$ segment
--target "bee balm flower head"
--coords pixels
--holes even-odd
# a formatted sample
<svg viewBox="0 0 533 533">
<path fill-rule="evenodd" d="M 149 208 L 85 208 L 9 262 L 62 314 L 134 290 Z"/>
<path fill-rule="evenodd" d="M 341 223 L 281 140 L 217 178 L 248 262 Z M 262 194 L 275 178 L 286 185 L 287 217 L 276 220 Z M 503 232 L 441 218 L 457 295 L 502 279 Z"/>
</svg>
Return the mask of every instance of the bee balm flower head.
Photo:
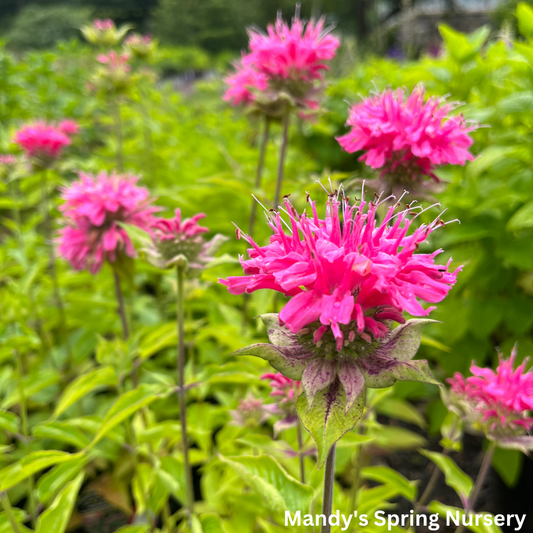
<svg viewBox="0 0 533 533">
<path fill-rule="evenodd" d="M 396 194 L 404 189 L 415 191 L 418 189 L 431 188 L 431 184 L 423 183 L 426 178 L 439 182 L 435 172 L 440 166 L 449 164 L 462 165 L 474 159 L 468 148 L 474 143 L 468 134 L 476 129 L 476 125 L 466 123 L 461 115 L 451 116 L 450 112 L 457 106 L 453 103 L 446 103 L 441 99 L 433 97 L 424 102 L 425 89 L 420 85 L 408 96 L 403 89 L 393 90 L 389 89 L 352 107 L 347 124 L 352 129 L 345 135 L 338 138 L 340 145 L 349 153 L 364 151 L 359 159 L 372 168 L 381 170 L 381 190 Z"/>
<path fill-rule="evenodd" d="M 176 209 L 174 218 L 170 219 L 162 218 L 155 218 L 151 224 L 152 241 L 146 250 L 150 262 L 160 268 L 168 268 L 177 265 L 180 261 L 187 265 L 188 270 L 201 271 L 213 259 L 213 255 L 226 238 L 219 234 L 209 241 L 202 236 L 210 230 L 199 225 L 198 221 L 207 216 L 202 213 L 196 215 L 189 219 L 182 220 L 180 209 Z"/>
<path fill-rule="evenodd" d="M 126 34 L 132 27 L 131 25 L 124 25 L 117 29 L 115 23 L 110 19 L 95 19 L 92 24 L 84 26 L 81 30 L 82 34 L 87 41 L 94 45 L 111 47 L 117 45 L 122 41 Z"/>
<path fill-rule="evenodd" d="M 514 447 L 526 451 L 533 448 L 533 438 L 527 436 L 533 426 L 533 419 L 530 415 L 533 408 L 533 373 L 525 370 L 527 360 L 515 368 L 516 349 L 508 360 L 501 357 L 496 370 L 471 365 L 470 370 L 473 375 L 465 378 L 462 374 L 456 373 L 453 378 L 447 380 L 451 387 L 446 400 L 452 410 L 461 416 L 470 428 L 483 433 L 490 439 L 505 447 Z"/>
<path fill-rule="evenodd" d="M 311 213 L 298 214 L 289 201 L 285 201 L 286 222 L 279 212 L 269 217 L 273 234 L 268 245 L 261 247 L 249 238 L 249 259 L 240 259 L 245 275 L 220 280 L 232 294 L 250 293 L 260 289 L 273 289 L 290 299 L 278 315 L 262 315 L 271 344 L 259 344 L 238 350 L 236 354 L 261 356 L 289 379 L 301 380 L 307 402 L 306 414 L 319 405 L 327 411 L 333 402 L 337 409 L 341 404 L 345 414 L 361 408 L 361 393 L 364 387 L 378 388 L 390 386 L 397 380 L 433 381 L 426 361 L 411 361 L 419 347 L 422 328 L 432 320 L 404 320 L 404 311 L 416 316 L 427 316 L 434 307 L 424 307 L 421 302 L 436 303 L 444 299 L 455 282 L 458 269 L 452 272 L 448 265 L 437 264 L 435 260 L 441 249 L 430 253 L 418 253 L 418 249 L 430 233 L 444 223 L 438 218 L 430 224 L 411 229 L 413 220 L 407 211 L 395 213 L 396 206 L 390 207 L 381 223 L 376 220 L 378 204 L 362 200 L 352 205 L 346 199 L 332 193 L 327 200 L 325 218 L 319 218 L 315 203 L 311 201 Z M 393 321 L 401 325 L 392 330 Z M 325 458 L 322 448 L 320 461 Z"/>
<path fill-rule="evenodd" d="M 283 416 L 283 418 L 274 423 L 274 434 L 277 435 L 282 431 L 296 426 L 298 422 L 296 407 L 296 401 L 302 390 L 300 381 L 291 380 L 280 373 L 266 373 L 260 378 L 270 380 L 270 387 L 273 389 L 270 395 L 276 399 L 276 403 L 268 407 L 273 414 Z"/>
<path fill-rule="evenodd" d="M 153 214 L 159 209 L 151 205 L 148 189 L 136 186 L 137 178 L 102 172 L 96 176 L 82 173 L 79 180 L 63 190 L 62 198 L 66 201 L 60 208 L 63 212 L 65 227 L 59 232 L 59 254 L 69 261 L 76 270 L 88 269 L 93 274 L 99 271 L 104 261 L 115 262 L 121 253 L 134 258 L 135 252 L 133 245 L 124 228 L 120 226 L 121 222 L 136 226 L 147 232 L 152 225 Z"/>
<path fill-rule="evenodd" d="M 268 25 L 266 34 L 254 29 L 249 31 L 249 53 L 243 56 L 242 61 L 235 74 L 227 78 L 229 88 L 225 98 L 235 105 L 242 103 L 253 103 L 257 110 L 272 116 L 279 116 L 292 107 L 302 111 L 318 108 L 317 94 L 323 81 L 324 73 L 328 68 L 327 63 L 334 57 L 340 41 L 330 34 L 323 18 L 317 21 L 311 20 L 306 24 L 297 15 L 290 26 L 279 17 L 275 25 Z M 238 94 L 243 94 L 239 99 Z"/>
<path fill-rule="evenodd" d="M 55 160 L 60 157 L 64 148 L 71 144 L 71 139 L 62 131 L 60 127 L 42 121 L 38 121 L 24 126 L 15 133 L 14 142 L 22 148 L 28 158 L 30 158 L 35 165 L 42 167 L 48 167 Z"/>
</svg>

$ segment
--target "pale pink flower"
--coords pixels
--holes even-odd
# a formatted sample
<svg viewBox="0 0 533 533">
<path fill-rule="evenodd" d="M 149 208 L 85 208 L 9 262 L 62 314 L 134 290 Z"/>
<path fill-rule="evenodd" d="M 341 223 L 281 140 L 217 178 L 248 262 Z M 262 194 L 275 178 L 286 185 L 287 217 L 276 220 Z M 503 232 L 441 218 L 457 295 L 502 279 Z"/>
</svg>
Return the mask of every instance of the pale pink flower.
<svg viewBox="0 0 533 533">
<path fill-rule="evenodd" d="M 58 123 L 57 129 L 69 137 L 76 135 L 79 132 L 80 128 L 77 122 L 67 119 Z"/>
<path fill-rule="evenodd" d="M 0 165 L 4 165 L 9 166 L 14 165 L 17 161 L 16 157 L 12 155 L 6 154 L 2 155 L 0 155 Z"/>
<path fill-rule="evenodd" d="M 249 395 L 247 398 L 239 400 L 239 404 L 236 410 L 230 410 L 229 413 L 232 419 L 231 424 L 244 427 L 255 427 L 260 425 L 269 418 L 270 414 L 263 404 L 262 399 L 257 399 Z"/>
<path fill-rule="evenodd" d="M 131 68 L 128 62 L 130 58 L 128 54 L 118 54 L 114 51 L 111 51 L 107 54 L 101 54 L 97 56 L 97 61 L 108 66 L 112 71 L 120 71 L 129 72 Z"/>
<path fill-rule="evenodd" d="M 22 148 L 28 157 L 35 158 L 44 162 L 48 162 L 59 157 L 65 147 L 71 144 L 71 139 L 56 126 L 43 121 L 39 121 L 24 126 L 15 133 L 14 142 Z"/>
<path fill-rule="evenodd" d="M 451 164 L 464 165 L 466 161 L 470 161 L 475 158 L 468 150 L 473 142 L 468 133 L 476 129 L 477 125 L 466 123 L 462 115 L 450 116 L 449 113 L 458 105 L 454 103 L 444 103 L 442 98 L 431 97 L 424 103 L 425 88 L 419 86 L 407 97 L 403 89 L 392 90 L 388 89 L 381 94 L 365 99 L 362 103 L 352 106 L 347 124 L 351 128 L 350 132 L 337 139 L 341 146 L 349 153 L 364 151 L 359 159 L 374 169 L 382 169 L 381 176 L 394 176 L 406 182 L 426 176 L 439 181 L 434 172 L 440 165 Z"/>
<path fill-rule="evenodd" d="M 236 72 L 225 79 L 226 83 L 229 87 L 225 93 L 223 99 L 230 102 L 233 105 L 248 104 L 256 99 L 255 90 L 259 91 L 263 91 L 267 89 L 267 77 L 263 74 L 258 72 L 250 66 L 244 65 L 241 63 L 236 65 Z"/>
<path fill-rule="evenodd" d="M 136 185 L 137 177 L 123 175 L 102 173 L 95 176 L 80 172 L 80 179 L 64 190 L 62 196 L 65 202 L 60 208 L 64 215 L 65 227 L 59 233 L 59 254 L 69 261 L 76 270 L 88 269 L 93 274 L 99 271 L 104 261 L 114 262 L 121 253 L 131 257 L 135 256 L 134 247 L 124 228 L 120 226 L 121 222 L 138 227 L 148 232 L 153 222 L 153 214 L 159 209 L 151 205 L 151 200 L 148 190 Z"/>
<path fill-rule="evenodd" d="M 303 391 L 301 382 L 287 378 L 279 373 L 267 373 L 262 375 L 260 379 L 269 379 L 272 390 L 270 395 L 276 399 L 276 403 L 265 406 L 273 415 L 280 415 L 283 417 L 274 423 L 274 435 L 276 436 L 282 431 L 297 426 L 298 422 L 298 418 L 296 408 L 296 401 L 298 397 Z"/>
<path fill-rule="evenodd" d="M 94 29 L 102 31 L 109 30 L 115 27 L 115 23 L 110 19 L 106 19 L 96 19 L 93 21 L 93 25 Z"/>
<path fill-rule="evenodd" d="M 370 343 L 374 339 L 384 338 L 389 332 L 388 321 L 405 322 L 403 311 L 415 316 L 427 316 L 434 307 L 424 308 L 418 300 L 433 303 L 442 301 L 454 284 L 458 270 L 451 272 L 448 266 L 435 263 L 435 258 L 442 250 L 428 254 L 416 253 L 419 246 L 435 228 L 444 223 L 438 218 L 429 225 L 422 225 L 408 234 L 413 220 L 406 211 L 395 214 L 395 207 L 390 207 L 380 225 L 376 219 L 377 204 L 363 200 L 357 205 L 351 206 L 346 199 L 333 195 L 327 200 L 325 220 L 318 218 L 315 202 L 311 202 L 312 214 L 298 214 L 289 201 L 285 200 L 285 208 L 290 220 L 284 223 L 279 212 L 270 216 L 270 224 L 273 234 L 268 245 L 260 247 L 249 237 L 244 237 L 251 246 L 248 252 L 250 258 L 241 262 L 245 275 L 220 280 L 232 294 L 251 293 L 259 289 L 271 289 L 282 293 L 290 299 L 279 314 L 279 321 L 293 333 L 311 333 L 315 344 L 319 346 L 325 333 L 332 331 L 338 351 L 360 337 Z"/>
<path fill-rule="evenodd" d="M 164 218 L 154 218 L 151 225 L 152 241 L 145 250 L 151 263 L 160 268 L 168 268 L 176 265 L 179 260 L 186 261 L 189 270 L 202 270 L 213 259 L 213 255 L 225 239 L 222 235 L 217 235 L 208 241 L 202 236 L 210 230 L 197 222 L 205 217 L 205 213 L 199 213 L 188 219 L 182 220 L 180 209 L 176 209 L 174 218 L 170 219 Z"/>
<path fill-rule="evenodd" d="M 465 378 L 462 374 L 456 373 L 453 378 L 447 380 L 451 387 L 449 401 L 474 429 L 482 430 L 494 439 L 502 436 L 519 435 L 531 430 L 533 422 L 529 412 L 533 409 L 533 373 L 525 370 L 526 360 L 515 369 L 514 364 L 516 353 L 515 348 L 508 360 L 500 356 L 499 364 L 495 371 L 489 368 L 481 368 L 472 363 L 470 370 L 473 375 Z"/>
</svg>

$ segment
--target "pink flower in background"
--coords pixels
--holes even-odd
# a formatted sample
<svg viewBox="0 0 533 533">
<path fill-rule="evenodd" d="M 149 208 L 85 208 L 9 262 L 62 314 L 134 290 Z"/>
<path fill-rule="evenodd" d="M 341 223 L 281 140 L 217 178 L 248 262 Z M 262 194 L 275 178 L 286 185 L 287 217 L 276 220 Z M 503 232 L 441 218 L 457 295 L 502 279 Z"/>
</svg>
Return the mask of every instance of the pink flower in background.
<svg viewBox="0 0 533 533">
<path fill-rule="evenodd" d="M 435 228 L 444 223 L 438 218 L 429 225 L 421 225 L 408 234 L 413 221 L 406 211 L 395 214 L 395 206 L 389 209 L 381 223 L 376 220 L 377 204 L 360 201 L 359 205 L 350 205 L 346 199 L 331 195 L 326 203 L 326 216 L 324 220 L 318 217 L 315 203 L 311 201 L 312 215 L 298 214 L 289 201 L 284 202 L 290 220 L 284 225 L 279 212 L 271 216 L 270 223 L 273 233 L 268 245 L 260 247 L 250 237 L 245 237 L 251 246 L 248 252 L 250 258 L 241 262 L 245 275 L 232 277 L 219 281 L 233 294 L 251 293 L 259 289 L 273 289 L 291 298 L 279 314 L 279 321 L 293 333 L 312 332 L 314 344 L 320 345 L 325 333 L 331 331 L 335 339 L 337 351 L 360 336 L 370 343 L 374 339 L 384 338 L 390 332 L 386 322 L 392 320 L 404 324 L 403 311 L 415 316 L 426 316 L 434 307 L 424 308 L 418 300 L 433 303 L 442 301 L 455 283 L 458 270 L 451 272 L 448 265 L 435 264 L 435 258 L 442 250 L 428 254 L 416 253 L 419 246 Z"/>
<path fill-rule="evenodd" d="M 0 165 L 4 165 L 9 166 L 14 165 L 17 161 L 16 157 L 12 155 L 6 154 L 4 155 L 0 155 Z"/>
<path fill-rule="evenodd" d="M 159 208 L 152 206 L 148 190 L 136 185 L 137 178 L 102 172 L 95 176 L 81 172 L 79 180 L 63 190 L 62 198 L 66 201 L 60 208 L 64 215 L 65 228 L 59 231 L 59 254 L 69 261 L 76 270 L 88 269 L 93 274 L 99 271 L 104 261 L 114 262 L 117 258 L 117 254 L 122 253 L 131 257 L 135 256 L 135 250 L 125 230 L 120 226 L 121 222 L 136 226 L 145 231 L 149 231 L 153 221 L 153 215 Z"/>
<path fill-rule="evenodd" d="M 73 136 L 78 133 L 80 129 L 79 125 L 74 120 L 67 119 L 58 123 L 57 129 L 67 136 Z"/>
<path fill-rule="evenodd" d="M 225 239 L 222 235 L 217 235 L 208 241 L 202 236 L 210 230 L 198 224 L 199 220 L 203 219 L 206 215 L 202 213 L 197 214 L 190 218 L 182 220 L 180 209 L 176 209 L 174 218 L 170 219 L 164 218 L 154 218 L 150 228 L 152 236 L 152 241 L 145 250 L 151 263 L 160 268 L 168 268 L 176 265 L 178 260 L 186 260 L 188 270 L 202 270 L 213 259 L 213 255 Z"/>
<path fill-rule="evenodd" d="M 266 373 L 261 376 L 261 379 L 266 379 L 270 380 L 270 387 L 273 389 L 270 395 L 277 398 L 278 402 L 282 405 L 295 401 L 301 389 L 301 385 L 300 381 L 291 380 L 280 373 Z"/>
<path fill-rule="evenodd" d="M 267 89 L 267 77 L 263 74 L 256 71 L 253 67 L 241 64 L 237 64 L 235 73 L 225 78 L 225 82 L 229 87 L 225 93 L 223 99 L 230 102 L 233 105 L 247 104 L 257 99 L 253 90 L 263 91 Z"/>
<path fill-rule="evenodd" d="M 232 419 L 232 425 L 235 425 L 245 427 L 257 427 L 270 417 L 270 412 L 264 407 L 262 399 L 257 399 L 249 395 L 247 398 L 239 400 L 239 404 L 236 410 L 230 410 L 229 413 Z"/>
<path fill-rule="evenodd" d="M 61 155 L 63 148 L 71 144 L 71 139 L 56 126 L 41 121 L 30 124 L 26 125 L 16 132 L 14 142 L 22 148 L 28 157 L 44 160 L 56 159 Z"/>
<path fill-rule="evenodd" d="M 312 82 L 316 80 L 322 80 L 324 71 L 328 69 L 326 62 L 333 58 L 340 43 L 338 39 L 328 33 L 324 26 L 325 22 L 323 18 L 317 21 L 311 20 L 306 24 L 296 16 L 290 27 L 279 17 L 275 25 L 268 25 L 266 35 L 254 29 L 249 32 L 250 40 L 249 45 L 250 53 L 243 58 L 244 64 L 273 79 Z"/>
<path fill-rule="evenodd" d="M 125 44 L 127 45 L 131 45 L 135 46 L 140 45 L 150 45 L 152 42 L 152 37 L 149 35 L 142 35 L 134 33 L 127 38 L 126 37 Z"/>
<path fill-rule="evenodd" d="M 515 369 L 513 364 L 517 355 L 514 349 L 509 360 L 500 357 L 499 365 L 495 371 L 489 368 L 482 368 L 472 364 L 470 368 L 473 376 L 465 378 L 461 373 L 456 373 L 453 378 L 447 380 L 450 385 L 450 401 L 476 430 L 485 427 L 488 433 L 497 436 L 518 432 L 518 434 L 531 430 L 533 426 L 533 419 L 529 415 L 529 411 L 533 410 L 533 373 L 525 371 L 525 361 Z"/>
<path fill-rule="evenodd" d="M 118 54 L 114 51 L 112 51 L 107 54 L 101 54 L 97 56 L 97 61 L 108 66 L 112 71 L 116 71 L 120 70 L 125 72 L 129 72 L 131 68 L 128 62 L 130 58 L 127 54 Z"/>
<path fill-rule="evenodd" d="M 103 31 L 108 30 L 109 30 L 115 27 L 115 23 L 110 19 L 109 18 L 107 19 L 96 19 L 93 21 L 93 25 L 94 29 Z"/>
<path fill-rule="evenodd" d="M 433 171 L 439 166 L 446 164 L 462 164 L 475 158 L 468 150 L 473 142 L 468 133 L 476 129 L 476 125 L 466 123 L 462 115 L 450 116 L 449 113 L 458 105 L 453 103 L 444 103 L 443 99 L 431 97 L 424 103 L 425 89 L 419 85 L 408 97 L 403 89 L 392 90 L 388 89 L 381 94 L 366 99 L 361 103 L 352 107 L 347 124 L 351 129 L 349 133 L 337 139 L 343 149 L 350 153 L 361 151 L 365 153 L 358 159 L 374 169 L 382 169 L 382 175 L 398 173 L 414 180 L 420 176 L 427 176 L 439 182 Z"/>
</svg>

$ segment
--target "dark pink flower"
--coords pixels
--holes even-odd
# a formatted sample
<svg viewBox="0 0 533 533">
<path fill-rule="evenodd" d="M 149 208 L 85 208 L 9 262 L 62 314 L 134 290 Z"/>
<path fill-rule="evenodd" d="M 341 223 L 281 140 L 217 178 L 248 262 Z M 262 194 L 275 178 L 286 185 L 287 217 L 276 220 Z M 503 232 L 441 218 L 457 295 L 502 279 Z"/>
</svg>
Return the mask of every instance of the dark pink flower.
<svg viewBox="0 0 533 533">
<path fill-rule="evenodd" d="M 365 99 L 362 103 L 352 106 L 347 124 L 351 128 L 350 132 L 337 139 L 342 147 L 349 153 L 364 151 L 359 159 L 374 169 L 382 169 L 382 175 L 394 176 L 407 182 L 425 175 L 438 181 L 434 173 L 437 167 L 447 164 L 456 164 L 463 165 L 474 158 L 468 149 L 474 143 L 468 133 L 476 129 L 476 125 L 466 124 L 462 115 L 450 116 L 449 114 L 457 105 L 453 103 L 444 103 L 443 99 L 432 97 L 424 101 L 425 89 L 420 85 L 407 97 L 403 89 L 392 90 L 388 89 L 381 94 Z"/>
<path fill-rule="evenodd" d="M 15 133 L 14 142 L 22 148 L 28 157 L 46 161 L 58 158 L 61 155 L 63 148 L 71 144 L 71 139 L 56 126 L 43 121 L 39 121 L 24 126 Z"/>
<path fill-rule="evenodd" d="M 247 104 L 255 100 L 256 96 L 253 90 L 262 91 L 267 90 L 267 77 L 263 74 L 258 72 L 250 66 L 246 66 L 241 63 L 236 65 L 236 72 L 224 80 L 229 87 L 225 93 L 223 99 L 230 102 L 233 105 Z"/>
<path fill-rule="evenodd" d="M 284 376 L 280 373 L 266 373 L 260 378 L 270 380 L 270 386 L 272 389 L 271 395 L 276 399 L 276 403 L 265 407 L 274 415 L 282 415 L 282 418 L 274 423 L 274 435 L 276 436 L 282 431 L 297 426 L 298 422 L 298 418 L 296 410 L 296 402 L 303 389 L 300 381 L 290 379 Z"/>
<path fill-rule="evenodd" d="M 67 119 L 58 123 L 57 129 L 68 136 L 73 136 L 78 133 L 80 129 L 79 125 L 74 120 Z"/>
<path fill-rule="evenodd" d="M 316 80 L 322 80 L 324 71 L 328 69 L 327 62 L 333 58 L 340 43 L 338 39 L 328 33 L 324 26 L 325 22 L 323 18 L 317 21 L 311 20 L 306 24 L 297 17 L 292 22 L 291 27 L 279 17 L 275 25 L 267 26 L 267 35 L 255 30 L 250 30 L 249 54 L 243 58 L 243 62 L 271 79 L 288 80 L 295 82 L 312 82 Z"/>
<path fill-rule="evenodd" d="M 467 423 L 475 429 L 483 431 L 494 439 L 504 436 L 522 435 L 532 429 L 533 423 L 530 413 L 533 408 L 533 373 L 525 370 L 526 361 L 514 369 L 514 363 L 516 356 L 516 350 L 512 351 L 511 357 L 507 360 L 500 356 L 499 364 L 495 371 L 489 368 L 481 368 L 472 363 L 470 370 L 473 375 L 465 378 L 462 374 L 456 373 L 453 378 L 447 380 L 450 385 L 449 403 L 466 419 Z"/>
<path fill-rule="evenodd" d="M 435 258 L 442 250 L 427 254 L 416 253 L 420 244 L 424 242 L 432 231 L 442 223 L 438 218 L 428 226 L 422 225 L 408 234 L 412 221 L 406 211 L 395 214 L 392 206 L 380 224 L 376 220 L 377 205 L 363 200 L 357 205 L 350 206 L 348 201 L 332 196 L 327 200 L 325 220 L 318 218 L 315 202 L 311 202 L 312 215 L 298 214 L 287 199 L 285 204 L 289 222 L 285 224 L 279 212 L 271 216 L 270 223 L 273 233 L 268 245 L 260 247 L 251 239 L 246 237 L 251 247 L 248 251 L 250 258 L 241 262 L 245 275 L 220 280 L 232 294 L 250 293 L 260 289 L 271 289 L 282 293 L 291 299 L 279 313 L 279 319 L 292 333 L 312 330 L 314 342 L 319 345 L 325 333 L 331 331 L 336 340 L 337 351 L 360 337 L 370 342 L 386 336 L 389 331 L 388 320 L 404 323 L 403 311 L 415 316 L 426 316 L 434 307 L 424 308 L 419 300 L 434 303 L 442 301 L 456 281 L 457 271 L 449 272 L 449 265 L 435 264 Z"/>
<path fill-rule="evenodd" d="M 136 186 L 137 178 L 102 172 L 96 176 L 89 174 L 81 173 L 79 180 L 63 190 L 62 198 L 66 201 L 60 208 L 64 215 L 65 227 L 59 233 L 59 254 L 69 261 L 76 270 L 88 269 L 92 273 L 98 272 L 104 261 L 114 262 L 120 252 L 131 257 L 135 256 L 135 250 L 124 228 L 120 226 L 121 222 L 149 231 L 153 221 L 153 215 L 159 208 L 150 205 L 151 201 L 148 189 Z"/>
</svg>

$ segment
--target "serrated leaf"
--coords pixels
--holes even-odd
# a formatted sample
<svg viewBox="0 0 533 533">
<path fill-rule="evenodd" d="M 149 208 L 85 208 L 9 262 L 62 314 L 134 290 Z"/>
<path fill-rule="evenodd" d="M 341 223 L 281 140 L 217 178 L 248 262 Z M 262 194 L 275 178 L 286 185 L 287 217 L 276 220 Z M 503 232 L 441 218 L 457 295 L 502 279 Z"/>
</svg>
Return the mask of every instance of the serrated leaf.
<svg viewBox="0 0 533 533">
<path fill-rule="evenodd" d="M 74 480 L 69 482 L 56 498 L 51 506 L 40 516 L 35 533 L 64 533 L 66 529 L 80 488 L 84 478 L 84 473 L 80 473 Z"/>
<path fill-rule="evenodd" d="M 351 409 L 346 414 L 346 393 L 337 379 L 330 387 L 321 391 L 316 395 L 312 408 L 308 410 L 307 402 L 304 394 L 300 395 L 297 402 L 297 410 L 302 423 L 312 436 L 318 447 L 317 467 L 321 468 L 325 461 L 331 446 L 337 442 L 344 434 L 351 430 L 362 417 L 364 409 L 364 402 L 363 395 L 359 396 Z"/>
<path fill-rule="evenodd" d="M 268 507 L 272 512 L 283 513 L 288 510 L 292 513 L 299 511 L 306 512 L 313 495 L 312 488 L 304 485 L 288 474 L 274 458 L 267 456 L 254 456 L 226 457 L 218 455 L 220 460 L 235 470 L 239 476 L 265 498 Z"/>
<path fill-rule="evenodd" d="M 455 490 L 463 502 L 467 502 L 470 494 L 473 488 L 473 483 L 470 477 L 462 471 L 450 457 L 443 454 L 422 449 L 419 449 L 420 453 L 432 461 L 444 474 L 446 484 Z"/>
<path fill-rule="evenodd" d="M 54 411 L 54 417 L 55 419 L 80 399 L 101 387 L 112 386 L 118 385 L 118 378 L 114 369 L 110 366 L 105 366 L 88 373 L 80 376 L 70 383 L 65 389 Z"/>
</svg>

